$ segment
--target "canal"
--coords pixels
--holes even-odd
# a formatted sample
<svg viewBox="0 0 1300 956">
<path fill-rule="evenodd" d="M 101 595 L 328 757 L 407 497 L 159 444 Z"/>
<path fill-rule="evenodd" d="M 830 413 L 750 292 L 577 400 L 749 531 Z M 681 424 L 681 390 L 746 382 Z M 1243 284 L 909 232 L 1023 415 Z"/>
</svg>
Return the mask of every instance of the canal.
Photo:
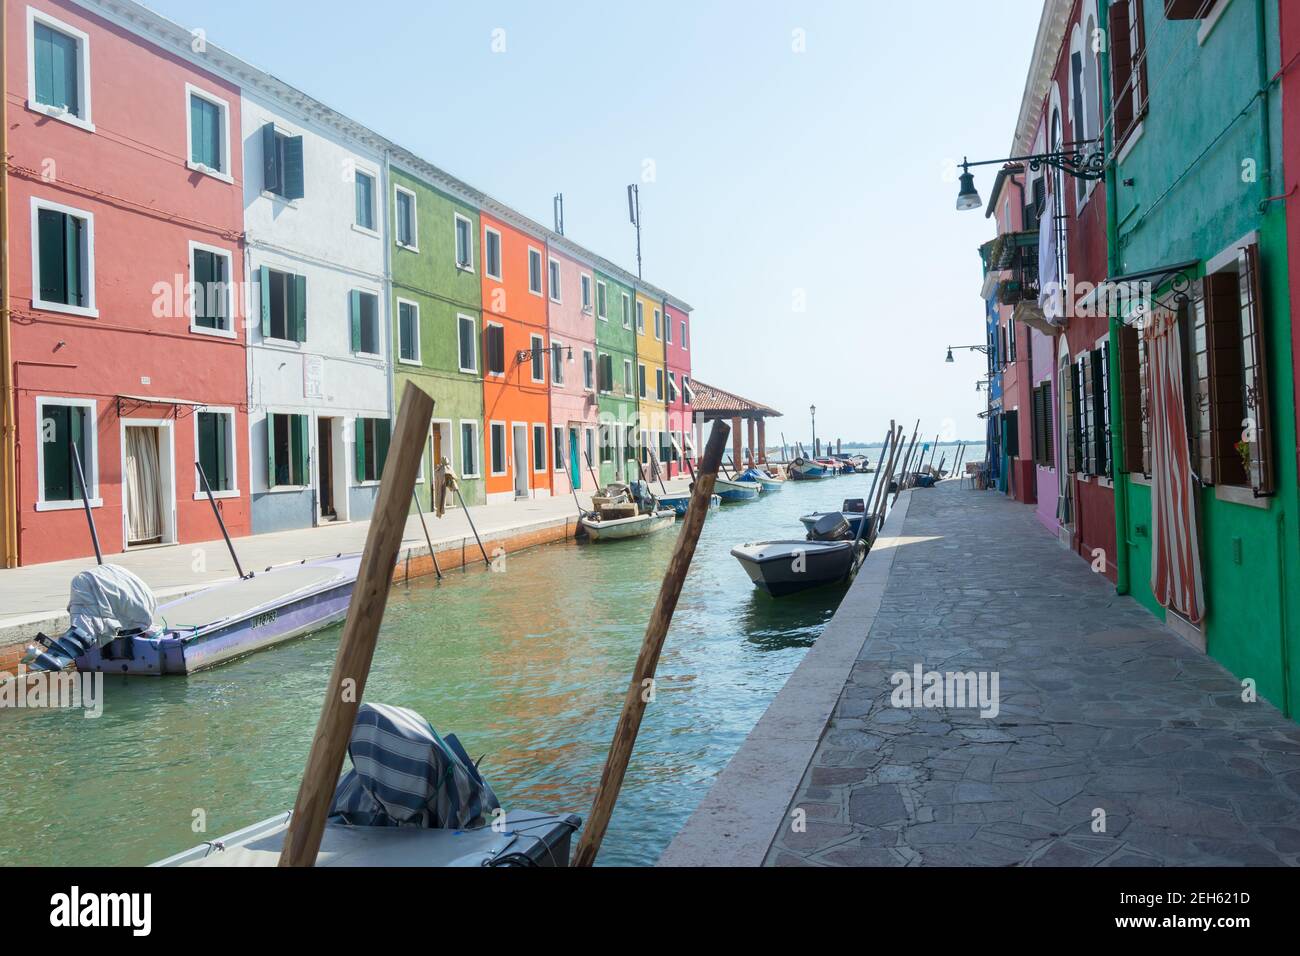
<svg viewBox="0 0 1300 956">
<path fill-rule="evenodd" d="M 499 573 L 475 567 L 393 588 L 365 699 L 411 707 L 464 742 L 505 806 L 586 815 L 676 532 L 670 530 L 642 540 L 599 544 L 562 543 L 510 555 Z M 341 631 L 339 627 L 187 678 L 106 680 L 104 716 L 92 720 L 70 711 L 0 711 L 6 751 L 0 765 L 0 864 L 131 865 L 147 863 L 292 807 Z M 814 483 L 792 483 L 756 502 L 725 506 L 709 516 L 659 664 L 656 699 L 648 711 L 600 858 L 602 864 L 652 864 L 704 795 L 832 615 L 842 591 L 825 588 L 777 601 L 756 591 L 728 550 L 740 542 L 802 536 L 798 514 L 837 507 L 844 496 L 865 496 L 872 476 L 855 475 Z"/>
</svg>

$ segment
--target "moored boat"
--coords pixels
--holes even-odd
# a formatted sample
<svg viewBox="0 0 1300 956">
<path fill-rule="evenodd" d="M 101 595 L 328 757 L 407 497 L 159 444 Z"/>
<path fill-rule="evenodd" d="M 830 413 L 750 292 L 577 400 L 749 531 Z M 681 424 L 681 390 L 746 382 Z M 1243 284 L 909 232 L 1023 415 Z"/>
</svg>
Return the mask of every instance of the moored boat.
<svg viewBox="0 0 1300 956">
<path fill-rule="evenodd" d="M 757 482 L 761 487 L 763 493 L 781 490 L 785 479 L 776 477 L 760 468 L 752 467 L 737 477 L 740 480 Z"/>
<path fill-rule="evenodd" d="M 715 482 L 715 492 L 724 503 L 752 500 L 757 499 L 762 492 L 762 485 L 757 482 L 724 479 L 719 476 Z"/>
<path fill-rule="evenodd" d="M 672 508 L 660 508 L 652 511 L 621 518 L 604 518 L 599 515 L 587 515 L 579 520 L 591 541 L 605 541 L 641 537 L 674 525 L 678 513 Z"/>
<path fill-rule="evenodd" d="M 795 459 L 789 466 L 789 477 L 793 480 L 815 480 L 830 477 L 831 473 L 826 466 L 810 459 L 801 457 Z"/>
<path fill-rule="evenodd" d="M 732 548 L 732 553 L 758 588 L 777 598 L 810 588 L 846 580 L 866 551 L 866 544 L 854 538 L 830 541 L 788 540 L 748 543 Z"/>
<path fill-rule="evenodd" d="M 688 494 L 660 497 L 659 502 L 661 507 L 673 509 L 678 517 L 684 516 L 688 509 L 692 495 Z M 721 498 L 716 494 L 710 495 L 709 510 L 718 509 L 721 503 Z"/>
</svg>

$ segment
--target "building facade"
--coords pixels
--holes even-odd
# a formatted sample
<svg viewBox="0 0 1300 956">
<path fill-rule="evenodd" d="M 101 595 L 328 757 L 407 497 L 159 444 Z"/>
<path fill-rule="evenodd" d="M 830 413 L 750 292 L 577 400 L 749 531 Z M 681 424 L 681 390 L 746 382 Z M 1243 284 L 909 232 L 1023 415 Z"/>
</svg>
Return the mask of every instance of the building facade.
<svg viewBox="0 0 1300 956">
<path fill-rule="evenodd" d="M 600 413 L 597 380 L 596 314 L 598 293 L 594 269 L 589 263 L 578 260 L 549 244 L 547 250 L 553 283 L 548 281 L 548 325 L 551 354 L 550 423 L 551 468 L 554 494 L 569 494 L 574 487 L 591 491 L 599 455 L 597 439 Z"/>
<path fill-rule="evenodd" d="M 637 287 L 634 303 L 634 324 L 637 358 L 636 382 L 638 401 L 638 422 L 637 429 L 640 457 L 648 477 L 652 477 L 652 465 L 666 461 L 665 449 L 667 426 L 666 403 L 666 381 L 663 336 L 663 311 L 661 298 Z"/>
<path fill-rule="evenodd" d="M 671 454 L 665 463 L 670 476 L 676 476 L 687 472 L 686 458 L 694 458 L 692 389 L 691 384 L 690 317 L 688 312 L 665 300 L 663 304 L 665 319 L 665 361 L 667 385 L 666 405 Z M 764 431 L 751 444 L 755 455 L 761 455 L 766 439 Z"/>
<path fill-rule="evenodd" d="M 598 270 L 596 274 L 597 290 L 596 336 L 598 355 L 598 385 L 601 428 L 599 439 L 600 483 L 629 480 L 628 461 L 636 457 L 638 434 L 636 423 L 638 418 L 636 338 L 634 328 L 634 289 L 611 274 Z"/>
</svg>

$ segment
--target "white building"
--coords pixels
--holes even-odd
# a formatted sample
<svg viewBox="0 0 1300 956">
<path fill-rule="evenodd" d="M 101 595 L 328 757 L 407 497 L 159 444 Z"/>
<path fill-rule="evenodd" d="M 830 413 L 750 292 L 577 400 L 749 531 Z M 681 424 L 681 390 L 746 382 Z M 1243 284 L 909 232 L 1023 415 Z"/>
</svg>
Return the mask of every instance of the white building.
<svg viewBox="0 0 1300 956">
<path fill-rule="evenodd" d="M 242 98 L 246 267 L 249 279 L 248 344 L 250 471 L 254 533 L 309 526 L 329 521 L 366 519 L 372 511 L 392 418 L 386 273 L 387 210 L 381 198 L 389 194 L 382 144 L 356 124 L 302 96 L 301 103 L 245 86 Z"/>
</svg>

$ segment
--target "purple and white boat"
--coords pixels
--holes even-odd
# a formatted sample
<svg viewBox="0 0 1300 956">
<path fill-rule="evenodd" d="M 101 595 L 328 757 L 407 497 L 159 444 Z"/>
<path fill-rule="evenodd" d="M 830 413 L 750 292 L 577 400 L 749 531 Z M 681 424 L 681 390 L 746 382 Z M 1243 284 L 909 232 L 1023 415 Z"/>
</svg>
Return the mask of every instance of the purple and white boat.
<svg viewBox="0 0 1300 956">
<path fill-rule="evenodd" d="M 73 581 L 69 610 L 71 625 L 59 638 L 38 637 L 44 648 L 30 647 L 26 660 L 32 669 L 57 670 L 75 662 L 78 670 L 149 676 L 186 675 L 327 627 L 345 618 L 358 573 L 361 555 L 343 555 L 268 569 L 157 605 L 147 585 L 124 568 L 105 564 L 78 575 Z"/>
</svg>

